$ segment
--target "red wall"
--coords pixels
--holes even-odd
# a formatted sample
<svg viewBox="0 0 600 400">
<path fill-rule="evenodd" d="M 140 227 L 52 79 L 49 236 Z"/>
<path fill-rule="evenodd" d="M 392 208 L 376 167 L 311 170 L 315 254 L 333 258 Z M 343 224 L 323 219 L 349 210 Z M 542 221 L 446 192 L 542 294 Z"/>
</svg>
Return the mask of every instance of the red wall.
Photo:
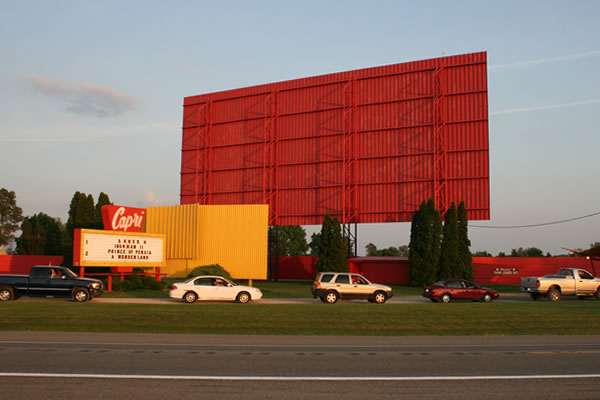
<svg viewBox="0 0 600 400">
<path fill-rule="evenodd" d="M 520 284 L 521 277 L 530 276 L 539 276 L 556 273 L 559 268 L 567 267 L 584 269 L 595 275 L 600 275 L 600 262 L 596 261 L 594 263 L 582 257 L 532 257 L 528 258 L 498 257 L 473 257 L 474 281 L 479 284 Z M 377 283 L 410 285 L 410 270 L 407 257 L 357 257 L 348 259 L 351 272 L 361 273 L 370 280 Z M 279 257 L 279 279 L 313 280 L 316 275 L 316 257 L 304 256 L 306 257 Z M 275 261 L 275 257 L 271 257 L 271 267 Z M 275 277 L 272 268 L 270 276 Z"/>
<path fill-rule="evenodd" d="M 372 282 L 381 283 L 406 285 L 410 284 L 410 270 L 407 257 L 359 257 L 348 259 L 351 272 L 359 273 L 363 275 Z"/>
<path fill-rule="evenodd" d="M 600 274 L 600 265 L 597 261 L 593 264 L 585 258 L 581 257 L 526 257 L 522 258 L 516 257 L 473 257 L 474 281 L 479 284 L 510 284 L 519 285 L 521 281 L 521 277 L 536 277 L 555 273 L 561 268 L 579 268 L 584 269 L 595 275 Z"/>
<path fill-rule="evenodd" d="M 269 266 L 272 278 L 275 278 L 276 274 L 275 268 L 278 267 L 278 279 L 299 280 L 313 280 L 316 275 L 316 264 L 319 257 L 305 256 L 299 256 L 295 257 L 288 256 L 284 257 L 270 257 L 269 262 Z"/>
<path fill-rule="evenodd" d="M 63 261 L 63 256 L 48 256 L 26 255 L 0 255 L 0 273 L 5 274 L 28 274 L 32 266 L 37 265 L 61 265 Z"/>
</svg>

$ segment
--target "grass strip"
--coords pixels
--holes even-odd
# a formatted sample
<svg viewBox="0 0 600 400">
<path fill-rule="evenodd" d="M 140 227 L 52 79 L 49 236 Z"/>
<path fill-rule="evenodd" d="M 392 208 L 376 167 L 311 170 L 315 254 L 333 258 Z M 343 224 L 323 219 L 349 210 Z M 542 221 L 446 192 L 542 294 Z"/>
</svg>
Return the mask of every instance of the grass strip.
<svg viewBox="0 0 600 400">
<path fill-rule="evenodd" d="M 254 303 L 245 305 L 216 303 L 176 304 L 166 305 L 79 303 L 67 302 L 17 302 L 0 303 L 0 330 L 96 332 L 211 334 L 296 335 L 340 335 L 393 336 L 426 335 L 446 336 L 459 335 L 555 335 L 598 334 L 600 330 L 600 304 L 595 301 L 581 301 L 554 303 L 505 303 L 391 304 L 379 305 L 366 303 L 312 304 L 287 305 Z"/>
</svg>

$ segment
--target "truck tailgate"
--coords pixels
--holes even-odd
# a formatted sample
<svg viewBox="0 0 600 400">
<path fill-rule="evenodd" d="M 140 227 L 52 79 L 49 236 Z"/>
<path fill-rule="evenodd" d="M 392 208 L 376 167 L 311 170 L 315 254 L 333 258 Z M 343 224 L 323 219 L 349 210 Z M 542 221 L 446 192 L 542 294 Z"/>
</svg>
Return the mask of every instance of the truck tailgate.
<svg viewBox="0 0 600 400">
<path fill-rule="evenodd" d="M 521 287 L 537 288 L 537 282 L 538 278 L 536 277 L 522 277 L 521 280 Z"/>
</svg>

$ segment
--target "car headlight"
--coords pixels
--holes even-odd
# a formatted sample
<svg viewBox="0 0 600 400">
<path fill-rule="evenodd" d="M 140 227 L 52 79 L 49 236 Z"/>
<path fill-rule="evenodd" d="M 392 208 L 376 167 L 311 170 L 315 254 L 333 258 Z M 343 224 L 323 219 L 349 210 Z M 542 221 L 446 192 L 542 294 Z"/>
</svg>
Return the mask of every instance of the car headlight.
<svg viewBox="0 0 600 400">
<path fill-rule="evenodd" d="M 97 282 L 93 283 L 92 283 L 91 287 L 94 289 L 99 289 L 101 286 L 101 284 Z"/>
</svg>

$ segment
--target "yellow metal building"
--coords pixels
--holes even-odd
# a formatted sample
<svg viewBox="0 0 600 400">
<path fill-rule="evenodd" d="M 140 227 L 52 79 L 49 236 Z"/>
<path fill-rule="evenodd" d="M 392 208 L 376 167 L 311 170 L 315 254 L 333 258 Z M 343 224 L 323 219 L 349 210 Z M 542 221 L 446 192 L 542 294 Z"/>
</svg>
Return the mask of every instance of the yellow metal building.
<svg viewBox="0 0 600 400">
<path fill-rule="evenodd" d="M 145 232 L 165 234 L 166 238 L 165 248 L 166 264 L 160 271 L 172 276 L 184 276 L 197 266 L 219 264 L 229 272 L 234 279 L 250 279 L 263 280 L 267 278 L 268 205 L 194 205 L 188 205 L 161 207 L 150 207 L 146 209 Z"/>
</svg>

